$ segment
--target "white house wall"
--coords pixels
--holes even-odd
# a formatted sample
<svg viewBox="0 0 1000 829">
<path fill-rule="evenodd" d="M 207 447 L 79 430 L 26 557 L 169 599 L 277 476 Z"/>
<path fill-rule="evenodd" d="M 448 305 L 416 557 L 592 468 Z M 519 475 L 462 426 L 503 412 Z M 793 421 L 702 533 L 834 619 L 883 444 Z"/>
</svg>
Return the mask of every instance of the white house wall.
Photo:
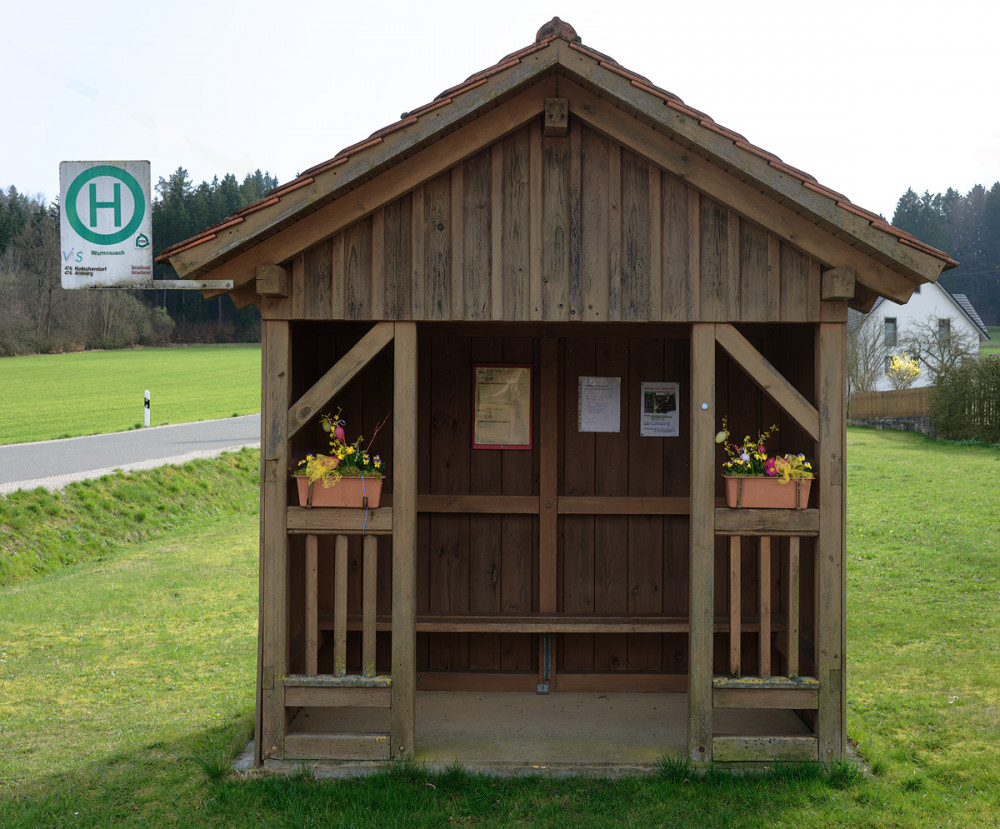
<svg viewBox="0 0 1000 829">
<path fill-rule="evenodd" d="M 867 326 L 875 326 L 880 332 L 884 332 L 885 318 L 897 319 L 897 343 L 902 343 L 914 326 L 930 317 L 951 320 L 951 330 L 957 334 L 971 334 L 978 343 L 982 338 L 981 332 L 958 307 L 949 294 L 936 283 L 928 283 L 920 286 L 920 292 L 913 294 L 907 304 L 901 305 L 885 299 L 868 316 L 863 324 Z M 913 384 L 913 388 L 929 386 L 930 380 L 925 367 L 921 366 L 921 373 Z M 883 372 L 876 385 L 875 391 L 887 391 L 894 387 Z M 901 344 L 889 350 L 890 355 L 899 354 L 905 351 Z"/>
</svg>

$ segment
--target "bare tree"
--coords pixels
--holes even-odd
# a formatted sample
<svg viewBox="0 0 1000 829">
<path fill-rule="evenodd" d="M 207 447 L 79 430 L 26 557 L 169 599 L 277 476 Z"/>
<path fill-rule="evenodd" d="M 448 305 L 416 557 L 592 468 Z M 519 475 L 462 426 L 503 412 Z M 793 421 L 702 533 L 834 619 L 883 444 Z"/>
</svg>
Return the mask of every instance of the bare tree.
<svg viewBox="0 0 1000 829">
<path fill-rule="evenodd" d="M 903 346 L 909 354 L 918 359 L 926 368 L 932 384 L 937 386 L 943 374 L 966 359 L 978 356 L 979 348 L 978 338 L 972 332 L 956 330 L 951 319 L 931 315 L 910 325 L 904 339 Z"/>
<path fill-rule="evenodd" d="M 848 326 L 846 360 L 848 405 L 852 394 L 874 391 L 878 380 L 884 372 L 886 359 L 889 355 L 890 348 L 887 344 L 884 332 L 879 325 L 869 323 L 867 317 L 859 317 L 853 324 Z"/>
</svg>

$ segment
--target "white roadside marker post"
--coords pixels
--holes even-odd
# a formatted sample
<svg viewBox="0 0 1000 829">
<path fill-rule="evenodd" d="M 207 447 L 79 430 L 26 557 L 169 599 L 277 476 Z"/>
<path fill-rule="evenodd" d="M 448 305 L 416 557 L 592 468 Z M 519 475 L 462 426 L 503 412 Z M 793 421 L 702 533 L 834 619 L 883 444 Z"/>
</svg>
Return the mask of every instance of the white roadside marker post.
<svg viewBox="0 0 1000 829">
<path fill-rule="evenodd" d="M 145 389 L 144 398 L 144 427 L 149 429 L 150 423 L 150 391 Z"/>
</svg>

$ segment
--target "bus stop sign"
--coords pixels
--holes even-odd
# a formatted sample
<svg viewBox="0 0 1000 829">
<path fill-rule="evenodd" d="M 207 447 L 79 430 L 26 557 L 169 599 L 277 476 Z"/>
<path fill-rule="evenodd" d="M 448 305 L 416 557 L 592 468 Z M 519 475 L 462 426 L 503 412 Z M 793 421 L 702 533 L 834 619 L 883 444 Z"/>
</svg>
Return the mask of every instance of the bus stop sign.
<svg viewBox="0 0 1000 829">
<path fill-rule="evenodd" d="M 60 165 L 61 215 L 61 284 L 66 289 L 123 287 L 147 285 L 152 281 L 152 251 L 150 165 L 148 161 L 64 161 Z"/>
</svg>

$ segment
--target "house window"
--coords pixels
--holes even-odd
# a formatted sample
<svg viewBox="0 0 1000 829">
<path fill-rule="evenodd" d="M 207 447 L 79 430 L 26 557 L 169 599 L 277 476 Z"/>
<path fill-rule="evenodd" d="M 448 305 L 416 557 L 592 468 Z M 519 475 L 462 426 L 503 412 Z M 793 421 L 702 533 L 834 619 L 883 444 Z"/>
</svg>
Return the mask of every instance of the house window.
<svg viewBox="0 0 1000 829">
<path fill-rule="evenodd" d="M 944 341 L 948 339 L 951 333 L 950 328 L 951 319 L 938 319 L 938 337 L 939 341 Z"/>
<path fill-rule="evenodd" d="M 897 319 L 886 317 L 884 320 L 884 344 L 891 347 L 897 345 Z"/>
</svg>

